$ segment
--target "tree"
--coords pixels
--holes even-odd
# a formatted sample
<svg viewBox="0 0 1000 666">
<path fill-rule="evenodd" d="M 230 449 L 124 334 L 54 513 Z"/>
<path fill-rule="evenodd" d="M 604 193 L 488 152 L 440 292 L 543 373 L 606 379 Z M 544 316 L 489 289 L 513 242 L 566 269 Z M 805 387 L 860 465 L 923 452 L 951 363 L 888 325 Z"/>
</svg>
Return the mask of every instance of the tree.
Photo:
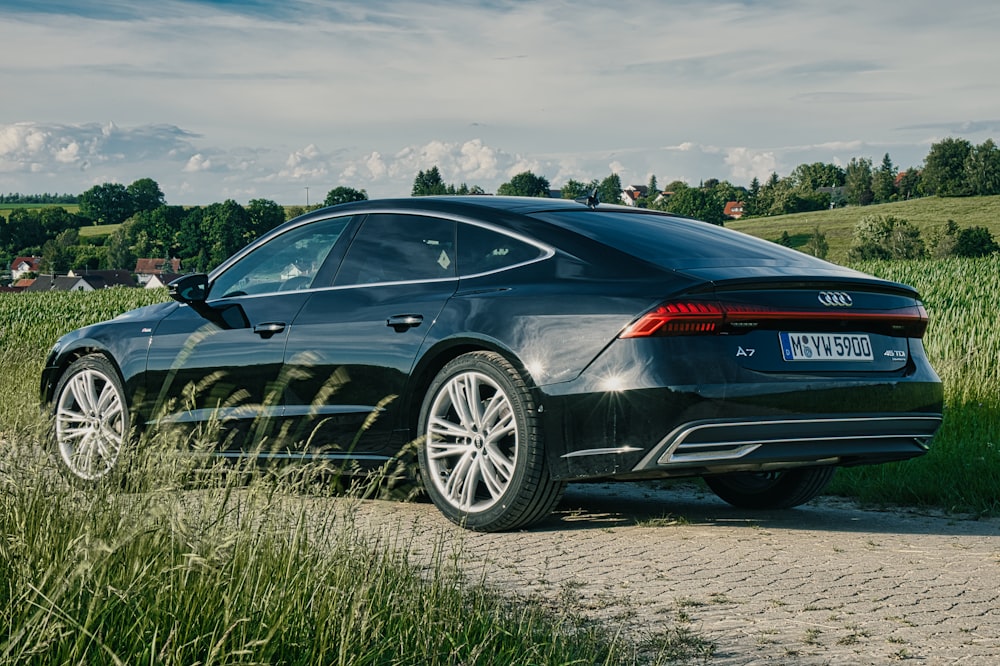
<svg viewBox="0 0 1000 666">
<path fill-rule="evenodd" d="M 250 223 L 250 232 L 253 238 L 259 237 L 286 221 L 285 209 L 274 201 L 263 199 L 252 199 L 246 208 Z M 363 190 L 359 193 L 366 197 Z"/>
<path fill-rule="evenodd" d="M 447 194 L 447 187 L 444 182 L 437 165 L 425 172 L 423 170 L 419 171 L 414 181 L 411 196 L 421 196 L 442 195 Z"/>
<path fill-rule="evenodd" d="M 150 211 L 165 205 L 165 198 L 163 193 L 158 184 L 152 179 L 148 178 L 144 178 L 135 181 L 126 188 L 127 193 L 131 199 L 132 207 L 133 212 L 144 211 Z"/>
<path fill-rule="evenodd" d="M 898 171 L 887 152 L 883 158 L 881 165 L 872 173 L 872 187 L 874 202 L 879 203 L 885 203 L 891 201 L 896 193 L 896 178 Z"/>
<path fill-rule="evenodd" d="M 126 234 L 126 229 L 119 227 L 110 234 L 105 244 L 107 251 L 107 267 L 110 269 L 118 269 L 133 270 L 136 264 L 136 256 L 132 250 Z"/>
<path fill-rule="evenodd" d="M 622 186 L 620 178 L 617 174 L 612 173 L 601 181 L 597 188 L 599 201 L 604 203 L 613 204 L 622 204 Z"/>
<path fill-rule="evenodd" d="M 721 226 L 724 221 L 724 207 L 708 192 L 700 188 L 686 187 L 675 192 L 666 202 L 664 208 L 668 211 L 680 215 L 690 217 Z"/>
<path fill-rule="evenodd" d="M 919 196 L 923 191 L 921 172 L 912 168 L 905 171 L 900 178 L 897 188 L 898 195 L 903 199 L 908 199 Z"/>
<path fill-rule="evenodd" d="M 39 266 L 41 272 L 51 274 L 67 272 L 75 258 L 74 246 L 79 242 L 79 232 L 73 228 L 62 232 L 55 239 L 51 239 L 45 242 Z"/>
<path fill-rule="evenodd" d="M 530 171 L 526 171 L 517 174 L 509 181 L 500 185 L 497 191 L 497 195 L 506 196 L 545 197 L 550 196 L 549 189 L 549 183 L 547 179 L 543 177 L 537 176 Z"/>
<path fill-rule="evenodd" d="M 981 226 L 960 229 L 958 233 L 955 248 L 955 255 L 962 257 L 978 257 L 987 256 L 996 253 L 1000 248 L 989 229 Z"/>
<path fill-rule="evenodd" d="M 965 173 L 968 190 L 970 194 L 982 196 L 1000 194 L 1000 150 L 991 139 L 987 139 L 984 143 L 972 149 L 966 159 L 965 166 Z"/>
<path fill-rule="evenodd" d="M 849 204 L 865 206 L 873 202 L 874 196 L 872 185 L 873 176 L 871 158 L 852 158 L 847 167 L 845 177 L 846 198 Z"/>
<path fill-rule="evenodd" d="M 52 238 L 65 231 L 73 229 L 79 229 L 81 225 L 81 217 L 70 213 L 63 208 L 58 206 L 44 208 L 36 210 L 38 222 L 41 225 L 43 232 L 47 237 Z"/>
<path fill-rule="evenodd" d="M 368 195 L 364 189 L 358 190 L 350 187 L 340 186 L 330 190 L 327 194 L 324 203 L 325 206 L 330 206 L 358 201 L 363 201 L 368 199 Z"/>
<path fill-rule="evenodd" d="M 11 211 L 8 216 L 6 223 L 0 226 L 0 248 L 12 254 L 32 248 L 39 248 L 47 239 L 44 229 L 41 223 L 39 210 L 19 208 Z"/>
<path fill-rule="evenodd" d="M 967 196 L 970 192 L 965 173 L 966 163 L 972 151 L 972 146 L 969 141 L 962 139 L 946 138 L 940 142 L 933 144 L 926 158 L 922 176 L 925 188 L 931 194 L 943 197 L 952 196 Z"/>
<path fill-rule="evenodd" d="M 81 215 L 91 220 L 96 224 L 120 224 L 130 217 L 134 213 L 132 199 L 124 185 L 113 183 L 105 183 L 91 188 L 80 195 L 79 208 Z"/>
<path fill-rule="evenodd" d="M 202 226 L 209 265 L 213 267 L 221 263 L 227 258 L 245 245 L 250 234 L 250 218 L 246 210 L 233 200 L 228 200 L 224 202 L 212 204 L 204 209 Z"/>
<path fill-rule="evenodd" d="M 759 179 L 755 176 L 752 180 L 748 189 L 744 209 L 744 217 L 759 215 L 759 198 L 761 187 Z"/>
<path fill-rule="evenodd" d="M 186 213 L 182 206 L 170 206 L 162 205 L 157 208 L 138 212 L 123 224 L 127 239 L 136 255 L 142 257 L 165 257 L 170 255 L 176 250 L 177 236 Z"/>
<path fill-rule="evenodd" d="M 205 264 L 198 266 L 193 260 L 200 255 L 206 257 L 205 250 L 205 236 L 202 225 L 204 214 L 204 209 L 200 207 L 195 207 L 186 210 L 176 237 L 177 256 L 181 258 L 184 265 L 194 270 L 203 271 L 207 269 L 207 257 Z"/>
<path fill-rule="evenodd" d="M 853 245 L 849 251 L 849 258 L 853 260 L 876 259 L 915 259 L 925 256 L 925 248 L 919 229 L 909 224 L 907 220 L 889 215 L 867 215 L 861 219 L 854 229 Z"/>
<path fill-rule="evenodd" d="M 590 189 L 588 189 L 588 185 L 580 181 L 569 179 L 559 192 L 562 199 L 576 199 L 582 196 L 586 196 L 590 193 Z"/>
<path fill-rule="evenodd" d="M 839 187 L 844 185 L 846 174 L 843 168 L 834 164 L 816 162 L 811 164 L 801 164 L 795 168 L 790 176 L 798 187 L 808 190 L 816 190 L 822 187 Z"/>
</svg>

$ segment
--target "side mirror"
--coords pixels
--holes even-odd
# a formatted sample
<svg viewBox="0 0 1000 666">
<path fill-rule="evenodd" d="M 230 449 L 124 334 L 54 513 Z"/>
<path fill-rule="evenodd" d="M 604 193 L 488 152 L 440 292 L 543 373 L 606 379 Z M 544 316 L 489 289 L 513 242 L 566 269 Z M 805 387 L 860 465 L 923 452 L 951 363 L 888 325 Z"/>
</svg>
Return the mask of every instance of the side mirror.
<svg viewBox="0 0 1000 666">
<path fill-rule="evenodd" d="M 207 297 L 208 291 L 208 278 L 207 274 L 197 273 L 195 274 L 189 274 L 176 279 L 168 284 L 169 293 L 170 297 L 182 303 L 191 305 L 204 303 Z"/>
</svg>

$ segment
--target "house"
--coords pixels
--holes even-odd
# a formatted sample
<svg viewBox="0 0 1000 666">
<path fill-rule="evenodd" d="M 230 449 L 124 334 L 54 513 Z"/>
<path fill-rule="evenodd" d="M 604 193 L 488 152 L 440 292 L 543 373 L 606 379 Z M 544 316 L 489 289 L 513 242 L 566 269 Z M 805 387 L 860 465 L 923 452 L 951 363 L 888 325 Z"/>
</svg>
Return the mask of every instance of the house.
<svg viewBox="0 0 1000 666">
<path fill-rule="evenodd" d="M 118 269 L 112 270 L 96 270 L 82 269 L 78 271 L 71 270 L 68 274 L 69 277 L 76 277 L 84 280 L 95 289 L 108 288 L 117 286 L 132 287 L 137 287 L 136 280 L 130 271 Z"/>
<path fill-rule="evenodd" d="M 169 259 L 157 258 L 141 258 L 137 260 L 134 272 L 140 285 L 145 285 L 154 276 L 160 276 L 164 274 L 180 274 L 181 270 L 180 259 L 176 258 Z M 165 282 L 161 278 L 160 282 Z"/>
<path fill-rule="evenodd" d="M 41 257 L 33 256 L 25 256 L 23 257 L 16 257 L 12 262 L 10 267 L 12 280 L 18 280 L 28 273 L 38 273 L 41 259 Z"/>
<path fill-rule="evenodd" d="M 725 204 L 724 211 L 724 216 L 733 219 L 739 219 L 744 215 L 745 209 L 745 203 L 737 201 L 730 201 Z"/>
<path fill-rule="evenodd" d="M 136 283 L 129 271 L 102 270 L 77 272 L 72 271 L 67 275 L 39 275 L 30 286 L 26 287 L 25 291 L 37 292 L 42 291 L 90 291 L 118 286 L 135 287 Z"/>
<path fill-rule="evenodd" d="M 24 291 L 29 292 L 54 291 L 93 291 L 94 287 L 79 277 L 71 276 L 43 274 L 38 276 Z"/>
<path fill-rule="evenodd" d="M 157 275 L 153 275 L 145 282 L 144 287 L 146 289 L 153 289 L 165 287 L 174 280 L 182 276 L 181 274 L 164 272 Z"/>
<path fill-rule="evenodd" d="M 634 206 L 638 204 L 639 199 L 647 197 L 648 192 L 648 187 L 644 185 L 629 185 L 622 190 L 621 199 L 625 205 Z"/>
</svg>

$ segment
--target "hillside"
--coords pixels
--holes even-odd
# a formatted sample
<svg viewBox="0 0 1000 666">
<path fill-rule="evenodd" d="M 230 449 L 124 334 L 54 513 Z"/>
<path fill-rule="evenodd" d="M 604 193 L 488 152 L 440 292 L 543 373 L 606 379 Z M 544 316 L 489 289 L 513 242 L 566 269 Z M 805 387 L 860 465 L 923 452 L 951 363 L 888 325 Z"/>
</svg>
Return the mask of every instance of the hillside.
<svg viewBox="0 0 1000 666">
<path fill-rule="evenodd" d="M 776 242 L 786 230 L 791 238 L 793 247 L 802 248 L 818 226 L 825 235 L 830 247 L 827 259 L 837 263 L 845 263 L 854 227 L 862 217 L 869 215 L 890 215 L 907 220 L 920 229 L 926 243 L 952 219 L 961 227 L 981 226 L 988 228 L 995 237 L 1000 238 L 1000 196 L 949 198 L 928 197 L 893 203 L 858 207 L 848 207 L 816 212 L 734 221 L 727 221 L 726 227 Z"/>
</svg>

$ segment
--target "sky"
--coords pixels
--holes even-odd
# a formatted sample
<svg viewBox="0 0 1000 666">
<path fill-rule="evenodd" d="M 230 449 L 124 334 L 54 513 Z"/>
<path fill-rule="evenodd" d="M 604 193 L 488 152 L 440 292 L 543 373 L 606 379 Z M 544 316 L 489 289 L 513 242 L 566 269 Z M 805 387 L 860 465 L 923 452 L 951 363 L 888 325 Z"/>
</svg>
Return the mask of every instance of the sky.
<svg viewBox="0 0 1000 666">
<path fill-rule="evenodd" d="M 552 187 L 618 174 L 624 184 L 718 179 L 745 186 L 774 172 L 784 177 L 801 163 L 830 162 L 844 166 L 854 157 L 880 162 L 887 152 L 898 168 L 919 167 L 934 142 L 956 136 L 977 144 L 1000 137 L 1000 5 L 994 0 L 929 1 L 830 0 L 632 0 L 626 4 L 601 0 L 349 1 L 295 0 L 0 0 L 0 193 L 80 193 L 97 184 L 156 179 L 170 204 L 192 205 L 266 198 L 284 205 L 319 203 L 334 186 L 364 189 L 371 198 L 409 195 L 416 172 L 438 166 L 446 183 L 477 185 L 490 192 L 525 169 L 548 179 Z"/>
</svg>

